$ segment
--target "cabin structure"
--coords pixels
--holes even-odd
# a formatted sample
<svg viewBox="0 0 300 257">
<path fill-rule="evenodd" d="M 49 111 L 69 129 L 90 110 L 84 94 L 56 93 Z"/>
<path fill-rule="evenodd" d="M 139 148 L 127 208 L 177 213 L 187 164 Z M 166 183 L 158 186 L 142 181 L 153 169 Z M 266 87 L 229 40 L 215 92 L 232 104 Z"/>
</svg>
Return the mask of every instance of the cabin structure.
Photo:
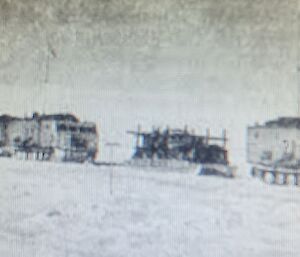
<svg viewBox="0 0 300 257">
<path fill-rule="evenodd" d="M 5 156 L 10 155 L 25 156 L 26 159 L 30 158 L 34 159 L 43 160 L 77 161 L 82 162 L 88 159 L 92 161 L 96 158 L 98 150 L 98 133 L 95 123 L 89 122 L 80 122 L 78 118 L 71 114 L 61 114 L 41 115 L 35 113 L 30 117 L 20 118 L 7 115 L 0 116 L 0 150 Z"/>
<path fill-rule="evenodd" d="M 267 121 L 262 125 L 256 125 L 248 127 L 247 144 L 247 158 L 249 163 L 267 165 L 273 165 L 286 167 L 291 166 L 300 166 L 300 118 L 283 117 L 276 120 Z"/>
<path fill-rule="evenodd" d="M 257 124 L 253 126 L 249 126 L 247 130 L 247 160 L 251 165 L 251 175 L 260 178 L 269 183 L 276 184 L 285 184 L 292 183 L 290 184 L 300 185 L 300 118 L 294 117 L 281 117 L 277 119 L 268 121 L 261 125 Z"/>
</svg>

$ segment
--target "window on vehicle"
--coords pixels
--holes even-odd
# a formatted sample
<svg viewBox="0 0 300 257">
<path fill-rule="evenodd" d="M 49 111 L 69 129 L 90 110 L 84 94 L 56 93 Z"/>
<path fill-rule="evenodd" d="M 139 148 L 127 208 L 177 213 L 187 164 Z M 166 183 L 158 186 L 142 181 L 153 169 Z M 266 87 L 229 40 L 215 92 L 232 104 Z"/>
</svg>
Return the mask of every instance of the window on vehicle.
<svg viewBox="0 0 300 257">
<path fill-rule="evenodd" d="M 72 132 L 76 132 L 77 129 L 75 128 L 77 127 L 71 126 L 70 125 L 69 130 Z"/>
<path fill-rule="evenodd" d="M 95 127 L 80 127 L 80 132 L 85 133 L 96 133 L 96 131 Z"/>
<path fill-rule="evenodd" d="M 66 131 L 67 129 L 66 125 L 64 124 L 60 124 L 57 126 L 57 130 L 60 131 Z"/>
</svg>

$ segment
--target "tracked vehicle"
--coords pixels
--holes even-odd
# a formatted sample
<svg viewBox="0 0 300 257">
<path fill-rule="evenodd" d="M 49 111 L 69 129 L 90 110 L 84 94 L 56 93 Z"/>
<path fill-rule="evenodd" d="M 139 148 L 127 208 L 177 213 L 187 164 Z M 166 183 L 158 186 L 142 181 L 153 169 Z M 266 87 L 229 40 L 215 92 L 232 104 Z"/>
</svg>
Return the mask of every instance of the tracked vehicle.
<svg viewBox="0 0 300 257">
<path fill-rule="evenodd" d="M 212 137 L 208 129 L 205 136 L 197 135 L 192 131 L 188 131 L 186 127 L 183 129 L 173 129 L 167 128 L 163 130 L 153 128 L 152 131 L 142 131 L 139 126 L 137 131 L 127 131 L 136 137 L 136 145 L 130 164 L 149 167 L 166 167 L 170 168 L 198 170 L 198 174 L 203 175 L 220 175 L 228 177 L 234 177 L 233 170 L 230 168 L 228 158 L 228 152 L 226 148 L 226 144 L 227 140 L 226 136 L 226 132 L 224 129 L 222 137 Z"/>
<path fill-rule="evenodd" d="M 268 121 L 261 125 L 257 124 L 253 126 L 248 126 L 247 141 L 247 157 L 248 161 L 251 165 L 251 170 L 250 172 L 251 176 L 259 178 L 264 181 L 271 184 L 288 185 L 286 184 L 300 185 L 300 118 L 288 117 L 282 117 L 275 120 Z"/>
</svg>

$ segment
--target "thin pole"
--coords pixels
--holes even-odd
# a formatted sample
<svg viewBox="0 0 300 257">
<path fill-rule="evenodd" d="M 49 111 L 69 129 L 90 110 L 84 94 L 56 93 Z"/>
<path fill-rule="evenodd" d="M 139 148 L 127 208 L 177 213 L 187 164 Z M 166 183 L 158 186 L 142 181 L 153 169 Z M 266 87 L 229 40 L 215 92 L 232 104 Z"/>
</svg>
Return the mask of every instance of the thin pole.
<svg viewBox="0 0 300 257">
<path fill-rule="evenodd" d="M 106 146 L 110 148 L 110 164 L 111 166 L 109 179 L 110 195 L 114 194 L 113 193 L 113 176 L 114 170 L 113 165 L 114 167 L 113 158 L 113 147 L 117 147 L 121 145 L 119 143 L 115 143 L 111 142 L 113 143 L 106 143 Z"/>
<path fill-rule="evenodd" d="M 49 44 L 47 44 L 47 57 L 46 61 L 45 74 L 45 83 L 48 83 L 49 79 L 49 69 L 50 61 Z"/>
<path fill-rule="evenodd" d="M 227 138 L 227 132 L 225 128 L 223 131 L 223 141 L 224 139 L 223 144 L 224 148 L 226 148 Z"/>
<path fill-rule="evenodd" d="M 141 131 L 141 126 L 139 123 L 138 127 L 138 131 L 136 132 L 138 132 L 136 142 L 136 151 L 140 145 L 140 139 L 141 133 L 140 135 Z"/>
<path fill-rule="evenodd" d="M 110 146 L 110 157 L 112 168 L 111 166 L 110 179 L 110 195 L 114 194 L 113 193 L 113 173 L 114 173 L 112 160 L 113 156 L 113 148 L 114 147 Z"/>
<path fill-rule="evenodd" d="M 207 128 L 206 133 L 206 143 L 209 144 L 210 134 L 210 130 L 211 129 Z"/>
</svg>

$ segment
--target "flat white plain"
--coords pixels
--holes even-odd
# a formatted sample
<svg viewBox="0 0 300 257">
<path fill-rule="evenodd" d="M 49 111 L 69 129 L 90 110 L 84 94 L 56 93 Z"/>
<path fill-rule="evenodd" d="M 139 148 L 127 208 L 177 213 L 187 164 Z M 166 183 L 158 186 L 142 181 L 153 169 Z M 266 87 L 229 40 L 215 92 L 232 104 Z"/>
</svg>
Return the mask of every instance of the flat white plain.
<svg viewBox="0 0 300 257">
<path fill-rule="evenodd" d="M 300 228 L 299 188 L 286 186 L 271 186 L 249 177 L 242 172 L 236 179 L 227 179 L 211 176 L 212 177 L 197 176 L 193 173 L 186 174 L 173 172 L 167 170 L 144 170 L 127 167 L 114 167 L 112 194 L 110 194 L 109 176 L 111 168 L 96 167 L 89 164 L 73 164 L 45 163 L 6 159 L 1 159 L 0 202 L 0 256 L 41 256 L 45 257 L 64 256 L 84 257 L 101 256 L 109 257 L 142 256 L 231 256 L 298 256 L 300 252 L 299 240 Z"/>
</svg>

